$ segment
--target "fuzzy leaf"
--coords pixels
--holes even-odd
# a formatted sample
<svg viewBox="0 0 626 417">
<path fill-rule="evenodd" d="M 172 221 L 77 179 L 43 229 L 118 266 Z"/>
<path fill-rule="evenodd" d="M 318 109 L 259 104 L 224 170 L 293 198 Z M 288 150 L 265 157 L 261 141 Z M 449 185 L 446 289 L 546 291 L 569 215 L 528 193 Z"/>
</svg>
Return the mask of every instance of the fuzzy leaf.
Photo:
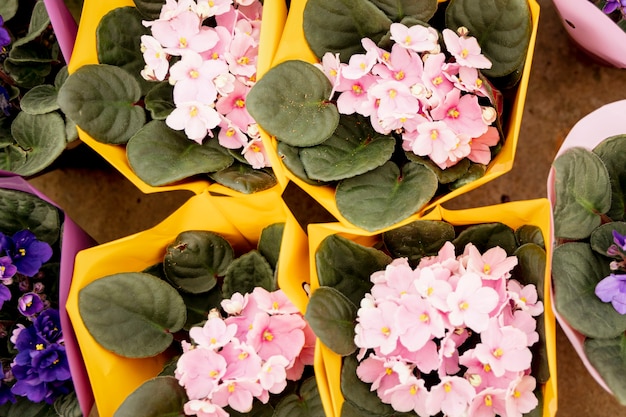
<svg viewBox="0 0 626 417">
<path fill-rule="evenodd" d="M 376 43 L 386 34 L 392 22 L 384 12 L 368 0 L 308 0 L 304 8 L 303 21 L 303 28 L 305 37 L 312 51 L 320 58 L 327 52 L 340 53 L 341 62 L 347 62 L 354 53 L 362 53 L 361 38 L 368 37 Z"/>
<path fill-rule="evenodd" d="M 361 415 L 394 416 L 397 414 L 390 405 L 382 402 L 377 396 L 375 391 L 370 390 L 371 385 L 360 380 L 357 375 L 356 371 L 358 362 L 354 355 L 343 358 L 340 384 L 342 393 L 346 401 L 350 403 L 357 409 L 361 411 Z"/>
<path fill-rule="evenodd" d="M 27 34 L 19 37 L 19 39 L 15 40 L 11 46 L 13 48 L 30 42 L 34 40 L 50 25 L 50 21 L 44 1 L 37 1 L 34 5 L 29 21 Z"/>
<path fill-rule="evenodd" d="M 455 190 L 461 187 L 469 184 L 484 176 L 486 172 L 486 166 L 481 164 L 470 163 L 468 169 L 458 178 L 449 184 L 448 186 L 450 190 Z"/>
<path fill-rule="evenodd" d="M 272 268 L 266 259 L 256 250 L 252 250 L 236 259 L 230 264 L 226 272 L 222 288 L 224 298 L 230 298 L 235 292 L 244 293 L 251 293 L 255 287 L 261 287 L 271 292 L 276 290 L 277 286 Z"/>
<path fill-rule="evenodd" d="M 18 0 L 5 0 L 0 3 L 0 15 L 3 16 L 4 21 L 7 22 L 16 15 L 18 7 Z"/>
<path fill-rule="evenodd" d="M 271 170 L 267 169 L 254 169 L 250 165 L 238 162 L 234 162 L 233 164 L 221 170 L 209 174 L 210 178 L 216 182 L 241 193 L 246 194 L 250 194 L 269 189 L 277 184 L 276 179 Z"/>
<path fill-rule="evenodd" d="M 335 181 L 363 174 L 382 165 L 390 159 L 395 149 L 396 141 L 394 137 L 378 134 L 371 126 L 369 120 L 362 117 L 348 116 L 341 116 L 338 127 L 329 139 L 318 145 L 301 149 L 299 155 L 308 178 L 315 180 L 328 181 Z"/>
<path fill-rule="evenodd" d="M 322 286 L 312 292 L 305 313 L 305 318 L 318 338 L 328 347 L 334 352 L 343 356 L 349 355 L 354 352 L 357 348 L 354 343 L 355 331 L 355 324 L 357 312 L 357 306 L 339 291 L 334 288 Z"/>
<path fill-rule="evenodd" d="M 519 245 L 522 245 L 526 243 L 534 243 L 545 249 L 545 243 L 543 235 L 541 230 L 538 226 L 527 224 L 522 226 L 515 230 L 515 234 Z"/>
<path fill-rule="evenodd" d="M 391 254 L 393 258 L 406 257 L 414 268 L 422 257 L 436 255 L 445 242 L 453 240 L 455 236 L 454 226 L 444 221 L 425 220 L 421 220 L 384 232 L 382 236 L 386 248 Z"/>
<path fill-rule="evenodd" d="M 285 224 L 283 223 L 275 223 L 262 229 L 258 244 L 258 249 L 260 253 L 269 263 L 273 270 L 275 269 L 278 262 L 282 240 Z"/>
<path fill-rule="evenodd" d="M 59 417 L 83 417 L 79 402 L 75 391 L 71 393 L 57 398 L 53 403 L 54 409 Z"/>
<path fill-rule="evenodd" d="M 611 208 L 611 187 L 608 172 L 603 162 L 597 155 L 582 147 L 573 147 L 564 152 L 554 160 L 556 201 L 553 209 L 554 223 L 554 232 L 556 237 L 575 240 L 587 238 L 596 227 L 600 225 L 601 219 L 600 215 L 605 213 Z"/>
<path fill-rule="evenodd" d="M 15 82 L 17 86 L 27 89 L 33 88 L 45 82 L 46 77 L 50 74 L 52 68 L 50 62 L 34 62 L 29 60 L 28 62 L 20 62 L 12 59 L 12 58 L 8 58 L 4 61 L 3 66 L 5 71 Z"/>
<path fill-rule="evenodd" d="M 370 0 L 371 2 L 385 13 L 389 19 L 395 22 L 399 22 L 406 18 L 415 19 L 424 22 L 430 21 L 437 9 L 438 0 L 426 0 L 422 1 L 406 0 Z"/>
<path fill-rule="evenodd" d="M 553 253 L 552 270 L 554 293 L 554 300 L 556 309 L 571 326 L 588 337 L 601 338 L 608 338 L 615 337 L 626 330 L 626 315 L 621 315 L 612 307 L 611 303 L 604 303 L 595 294 L 595 288 L 598 282 L 610 274 L 608 258 L 603 258 L 593 252 L 589 244 L 578 242 L 564 244 L 556 248 Z"/>
<path fill-rule="evenodd" d="M 187 138 L 184 132 L 172 130 L 162 121 L 155 120 L 149 122 L 136 132 L 129 140 L 126 149 L 129 164 L 138 177 L 151 186 L 159 186 L 169 184 L 199 174 L 218 171 L 227 167 L 233 163 L 233 158 L 219 144 L 215 138 L 208 139 L 201 145 Z"/>
<path fill-rule="evenodd" d="M 147 380 L 131 393 L 122 403 L 114 413 L 112 417 L 156 417 L 160 416 L 177 417 L 184 417 L 183 407 L 188 400 L 185 390 L 178 382 L 177 378 L 170 376 L 161 376 Z"/>
<path fill-rule="evenodd" d="M 603 162 L 609 175 L 611 187 L 611 207 L 607 213 L 610 218 L 615 221 L 624 219 L 626 206 L 626 169 L 624 169 L 624 160 L 626 160 L 626 135 L 619 135 L 605 139 L 593 149 L 593 152 L 599 156 Z"/>
<path fill-rule="evenodd" d="M 482 71 L 488 77 L 501 77 L 511 74 L 523 65 L 529 45 L 532 28 L 531 14 L 527 0 L 450 0 L 446 10 L 446 27 L 456 31 L 459 27 L 463 26 L 469 29 L 469 35 L 476 37 L 484 55 L 492 61 L 492 68 Z"/>
<path fill-rule="evenodd" d="M 173 100 L 173 86 L 167 82 L 164 81 L 153 85 L 146 95 L 144 100 L 146 109 L 150 111 L 151 117 L 156 120 L 165 120 L 175 107 Z"/>
<path fill-rule="evenodd" d="M 370 276 L 374 272 L 382 270 L 392 261 L 391 257 L 379 250 L 361 245 L 339 235 L 330 235 L 321 242 L 315 254 L 317 273 L 320 286 L 333 287 L 350 299 L 353 304 L 360 305 L 360 301 L 371 288 Z"/>
<path fill-rule="evenodd" d="M 224 276 L 228 267 L 234 258 L 234 250 L 228 241 L 218 234 L 208 231 L 192 230 L 180 233 L 172 243 L 167 246 L 163 266 L 167 280 L 177 288 L 190 293 L 197 294 L 209 291 L 217 284 L 217 277 Z"/>
<path fill-rule="evenodd" d="M 453 242 L 456 248 L 457 254 L 460 254 L 468 243 L 472 243 L 482 253 L 493 247 L 498 246 L 504 249 L 509 256 L 513 254 L 517 248 L 517 243 L 514 230 L 502 223 L 495 222 L 493 223 L 486 223 L 470 226 L 462 231 Z"/>
<path fill-rule="evenodd" d="M 122 356 L 133 358 L 151 357 L 160 353 L 169 347 L 173 339 L 173 333 L 181 329 L 185 322 L 185 306 L 183 300 L 174 288 L 163 281 L 151 275 L 143 273 L 121 273 L 108 276 L 92 282 L 79 291 L 78 301 L 80 315 L 88 331 L 103 348 Z"/>
<path fill-rule="evenodd" d="M 84 130 L 96 140 L 105 143 L 123 144 L 144 125 L 146 118 L 144 109 L 134 104 L 141 98 L 141 92 L 139 86 L 134 78 L 124 70 L 118 67 L 109 65 L 85 65 L 71 74 L 59 91 L 58 100 L 61 109 Z"/>
<path fill-rule="evenodd" d="M 282 398 L 276 406 L 274 417 L 325 417 L 322 401 L 319 392 L 316 382 L 315 377 L 310 377 L 303 382 L 297 394 L 294 393 Z"/>
<path fill-rule="evenodd" d="M 269 133 L 281 141 L 293 146 L 312 146 L 321 143 L 332 135 L 339 122 L 339 114 L 336 106 L 329 101 L 332 88 L 330 82 L 323 72 L 311 64 L 297 60 L 290 60 L 279 64 L 268 71 L 253 87 L 249 92 L 246 101 L 247 109 L 254 119 Z"/>
<path fill-rule="evenodd" d="M 285 142 L 278 142 L 277 150 L 278 154 L 284 164 L 296 177 L 309 184 L 314 185 L 322 185 L 324 182 L 309 179 L 300 158 L 300 150 L 304 148 L 287 145 Z"/>
<path fill-rule="evenodd" d="M 593 231 L 590 237 L 590 244 L 592 249 L 596 252 L 607 257 L 607 251 L 610 246 L 614 244 L 613 230 L 616 231 L 622 235 L 626 235 L 626 222 L 610 222 L 600 226 Z"/>
<path fill-rule="evenodd" d="M 405 219 L 418 211 L 431 200 L 437 190 L 438 184 L 436 176 L 431 170 L 420 164 L 409 162 L 400 170 L 394 162 L 387 162 L 382 166 L 362 175 L 344 180 L 337 185 L 336 196 L 337 206 L 342 215 L 349 221 L 355 225 L 369 231 L 385 228 Z"/>
<path fill-rule="evenodd" d="M 465 158 L 459 161 L 454 165 L 446 169 L 442 169 L 435 164 L 431 159 L 418 156 L 412 152 L 407 151 L 405 154 L 409 160 L 425 165 L 435 173 L 440 184 L 450 184 L 462 178 L 467 174 L 471 164 L 469 159 Z"/>
<path fill-rule="evenodd" d="M 614 338 L 604 339 L 586 339 L 584 343 L 584 351 L 591 364 L 598 372 L 604 381 L 611 390 L 615 397 L 622 405 L 626 405 L 626 380 L 624 376 L 626 373 L 626 336 L 620 335 Z"/>
<path fill-rule="evenodd" d="M 46 242 L 52 245 L 59 239 L 61 224 L 59 210 L 51 204 L 32 194 L 25 192 L 15 190 L 0 188 L 0 230 L 7 235 L 11 235 L 21 230 L 28 229 L 35 234 L 38 239 Z"/>
<path fill-rule="evenodd" d="M 35 115 L 36 114 L 45 114 L 59 109 L 57 101 L 57 90 L 53 85 L 47 84 L 43 84 L 37 86 L 26 92 L 20 101 L 20 108 L 26 113 Z"/>
<path fill-rule="evenodd" d="M 156 20 L 160 15 L 161 10 L 164 4 L 163 0 L 133 0 L 136 7 L 142 14 L 150 20 Z"/>
</svg>

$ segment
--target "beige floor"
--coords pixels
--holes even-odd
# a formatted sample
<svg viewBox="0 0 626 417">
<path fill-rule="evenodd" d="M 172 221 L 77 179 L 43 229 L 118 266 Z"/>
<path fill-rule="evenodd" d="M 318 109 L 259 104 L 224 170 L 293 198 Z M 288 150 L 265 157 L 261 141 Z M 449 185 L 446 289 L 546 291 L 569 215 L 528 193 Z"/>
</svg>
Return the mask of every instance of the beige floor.
<svg viewBox="0 0 626 417">
<path fill-rule="evenodd" d="M 546 180 L 550 165 L 559 146 L 571 127 L 582 117 L 604 104 L 626 98 L 626 70 L 604 67 L 591 60 L 572 45 L 562 28 L 551 0 L 538 0 L 541 8 L 537 42 L 515 164 L 511 172 L 476 190 L 449 203 L 447 207 L 456 208 L 497 204 L 504 196 L 512 200 L 540 198 L 546 195 Z M 33 184 L 64 208 L 71 217 L 101 244 L 152 227 L 182 204 L 191 194 L 184 192 L 172 192 L 147 195 L 143 194 L 90 150 L 84 146 L 66 154 L 54 170 L 31 180 Z M 626 416 L 626 407 L 621 406 L 593 381 L 559 328 L 557 335 L 558 357 L 559 417 L 603 417 Z"/>
</svg>

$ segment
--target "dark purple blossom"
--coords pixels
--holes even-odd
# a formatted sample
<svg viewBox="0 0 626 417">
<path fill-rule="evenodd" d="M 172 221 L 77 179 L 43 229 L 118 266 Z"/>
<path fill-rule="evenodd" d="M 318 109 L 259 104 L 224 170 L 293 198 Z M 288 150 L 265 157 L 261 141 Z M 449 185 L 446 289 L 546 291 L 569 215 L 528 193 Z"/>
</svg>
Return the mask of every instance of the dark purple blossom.
<svg viewBox="0 0 626 417">
<path fill-rule="evenodd" d="M 626 314 L 626 274 L 610 274 L 610 275 L 601 280 L 595 287 L 595 294 L 604 302 L 611 302 L 616 311 L 621 314 Z"/>
<path fill-rule="evenodd" d="M 34 276 L 38 272 L 42 265 L 52 257 L 52 249 L 48 243 L 37 240 L 34 234 L 28 230 L 22 230 L 9 237 L 0 233 L 0 244 L 8 256 L 10 256 L 19 273 L 29 277 Z"/>
<path fill-rule="evenodd" d="M 36 315 L 44 309 L 44 304 L 41 298 L 38 294 L 33 292 L 23 294 L 18 301 L 18 310 L 23 316 L 30 317 Z"/>
<path fill-rule="evenodd" d="M 11 40 L 10 35 L 8 31 L 4 26 L 4 20 L 1 15 L 0 18 L 0 49 L 1 49 L 7 46 L 11 43 Z"/>
<path fill-rule="evenodd" d="M 0 367 L 0 406 L 5 404 L 9 402 L 14 403 L 17 401 L 14 395 L 11 391 L 11 387 L 5 382 L 6 376 L 1 365 Z"/>
<path fill-rule="evenodd" d="M 0 280 L 4 282 L 9 279 L 13 277 L 17 271 L 17 267 L 12 263 L 12 259 L 8 256 L 2 256 L 0 259 Z"/>
<path fill-rule="evenodd" d="M 0 307 L 1 309 L 5 301 L 9 301 L 10 300 L 12 296 L 11 292 L 9 288 L 2 284 L 0 284 Z"/>
</svg>

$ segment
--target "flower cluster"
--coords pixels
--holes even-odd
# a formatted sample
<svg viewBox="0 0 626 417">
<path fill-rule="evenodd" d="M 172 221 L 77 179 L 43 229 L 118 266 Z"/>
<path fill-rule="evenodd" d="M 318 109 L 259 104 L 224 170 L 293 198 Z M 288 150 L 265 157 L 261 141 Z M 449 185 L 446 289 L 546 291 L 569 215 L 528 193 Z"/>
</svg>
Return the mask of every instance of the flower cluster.
<svg viewBox="0 0 626 417">
<path fill-rule="evenodd" d="M 603 279 L 596 285 L 595 294 L 604 302 L 611 302 L 616 311 L 621 314 L 626 314 L 626 273 L 617 273 L 626 271 L 626 236 L 621 234 L 615 230 L 613 230 L 614 243 L 607 249 L 607 255 L 614 259 L 610 264 L 610 269 L 617 272 L 611 274 Z"/>
<path fill-rule="evenodd" d="M 160 81 L 167 80 L 174 86 L 173 93 L 174 109 L 166 119 L 166 125 L 175 130 L 184 130 L 188 138 L 201 144 L 207 135 L 214 137 L 216 131 L 219 144 L 228 149 L 242 149 L 243 156 L 256 169 L 270 166 L 257 125 L 246 109 L 246 95 L 255 82 L 259 42 L 262 5 L 259 0 L 224 0 L 209 1 L 205 0 L 167 0 L 161 11 L 159 19 L 152 21 L 144 21 L 144 25 L 151 28 L 151 35 L 141 36 L 141 45 L 146 66 L 142 72 L 144 79 Z"/>
<path fill-rule="evenodd" d="M 270 394 L 277 394 L 283 391 L 288 380 L 298 380 L 302 375 L 305 365 L 312 365 L 315 336 L 297 309 L 281 290 L 270 292 L 258 287 L 251 293 L 243 295 L 235 293 L 232 298 L 222 301 L 222 307 L 228 316 L 223 319 L 218 312 L 212 311 L 202 327 L 193 327 L 189 333 L 194 344 L 183 342 L 183 353 L 178 361 L 175 376 L 186 391 L 189 399 L 184 408 L 185 414 L 203 417 L 223 417 L 229 415 L 223 408 L 229 406 L 233 409 L 243 413 L 251 410 L 255 398 L 266 404 Z"/>
<path fill-rule="evenodd" d="M 433 416 L 440 412 L 449 417 L 481 417 L 486 416 L 519 417 L 535 408 L 539 402 L 533 392 L 537 383 L 530 373 L 532 354 L 529 348 L 538 341 L 535 317 L 544 311 L 534 285 L 522 285 L 510 276 L 518 258 L 509 255 L 499 246 L 482 253 L 471 243 L 466 246 L 462 255 L 456 257 L 453 243 L 447 242 L 436 256 L 423 258 L 414 270 L 405 258 L 396 259 L 384 270 L 372 274 L 373 287 L 362 301 L 358 313 L 355 342 L 361 350 L 357 375 L 363 381 L 369 383 L 381 400 L 401 412 L 415 411 L 419 416 Z"/>
<path fill-rule="evenodd" d="M 339 55 L 326 54 L 319 65 L 333 85 L 333 94 L 338 93 L 337 106 L 340 113 L 345 114 L 357 113 L 370 118 L 373 129 L 383 134 L 394 132 L 401 134 L 403 149 L 428 158 L 442 169 L 452 166 L 464 158 L 480 164 L 488 164 L 491 159 L 490 146 L 496 145 L 500 139 L 497 128 L 491 126 L 498 115 L 488 98 L 484 106 L 478 97 L 486 98 L 490 95 L 478 69 L 491 68 L 491 62 L 483 55 L 476 39 L 467 35 L 467 30 L 462 28 L 456 33 L 449 29 L 444 29 L 442 34 L 449 56 L 440 50 L 439 34 L 435 28 L 419 25 L 408 27 L 399 23 L 393 23 L 390 28 L 391 38 L 394 42 L 390 52 L 380 48 L 368 37 L 361 40 L 366 53 L 353 55 L 347 64 L 339 62 Z"/>
<path fill-rule="evenodd" d="M 626 15 L 626 0 L 605 0 L 603 3 L 602 10 L 605 14 L 609 15 L 617 11 L 622 16 Z"/>
<path fill-rule="evenodd" d="M 2 321 L 2 337 L 8 336 L 7 324 L 14 326 L 10 340 L 18 352 L 6 368 L 2 369 L 3 378 L 0 384 L 0 404 L 16 401 L 15 396 L 23 396 L 36 403 L 44 401 L 50 404 L 59 396 L 70 392 L 72 388 L 70 370 L 65 351 L 58 310 L 54 308 L 46 293 L 45 274 L 41 274 L 41 267 L 53 257 L 53 250 L 49 244 L 38 240 L 30 230 L 21 230 L 10 236 L 0 233 L 0 281 L 0 306 L 5 317 L 18 316 L 14 321 Z"/>
</svg>

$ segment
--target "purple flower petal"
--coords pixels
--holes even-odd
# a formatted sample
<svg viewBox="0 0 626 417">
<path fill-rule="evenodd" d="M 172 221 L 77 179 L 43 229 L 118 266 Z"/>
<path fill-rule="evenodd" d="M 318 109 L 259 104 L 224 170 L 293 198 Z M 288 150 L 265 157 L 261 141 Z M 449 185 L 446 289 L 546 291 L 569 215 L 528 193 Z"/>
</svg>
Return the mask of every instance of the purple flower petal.
<svg viewBox="0 0 626 417">
<path fill-rule="evenodd" d="M 621 314 L 626 314 L 626 274 L 610 274 L 610 275 L 601 280 L 595 287 L 595 294 L 604 302 L 611 302 L 614 308 Z"/>
</svg>

